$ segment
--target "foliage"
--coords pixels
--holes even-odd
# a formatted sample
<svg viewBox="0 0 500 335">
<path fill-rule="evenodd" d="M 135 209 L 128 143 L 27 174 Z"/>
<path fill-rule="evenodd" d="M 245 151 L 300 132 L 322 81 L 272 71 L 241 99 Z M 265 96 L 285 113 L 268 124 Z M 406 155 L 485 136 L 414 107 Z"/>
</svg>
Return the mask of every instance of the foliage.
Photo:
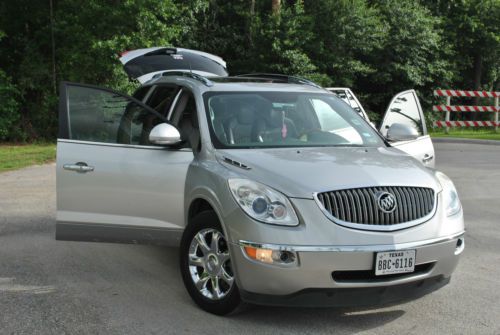
<svg viewBox="0 0 500 335">
<path fill-rule="evenodd" d="M 12 83 L 11 78 L 6 75 L 4 71 L 0 70 L 0 101 L 2 102 L 0 105 L 0 141 L 12 138 L 16 138 L 18 132 L 16 132 L 19 119 L 19 114 L 18 112 L 19 104 L 18 100 L 19 96 L 17 89 Z"/>
<path fill-rule="evenodd" d="M 432 102 L 432 89 L 439 87 L 470 89 L 499 89 L 500 63 L 500 0 L 281 0 L 281 6 L 272 10 L 272 0 L 105 0 L 49 0 L 45 1 L 5 0 L 0 5 L 0 99 L 0 140 L 18 141 L 54 138 L 57 128 L 57 82 L 62 80 L 80 82 L 109 87 L 130 93 L 138 84 L 128 81 L 116 56 L 124 50 L 161 45 L 175 45 L 207 51 L 222 56 L 228 63 L 230 72 L 234 74 L 253 72 L 277 72 L 307 77 L 323 85 L 351 87 L 375 121 L 383 112 L 390 97 L 398 91 L 415 88 L 427 110 Z M 53 3 L 53 21 L 50 14 L 49 3 Z M 51 54 L 53 41 L 56 55 Z"/>
<path fill-rule="evenodd" d="M 500 0 L 448 0 L 444 1 L 426 0 L 426 5 L 434 15 L 444 18 L 442 24 L 444 29 L 443 36 L 455 52 L 451 60 L 456 71 L 454 81 L 462 87 L 489 90 L 498 89 L 500 76 Z"/>
</svg>

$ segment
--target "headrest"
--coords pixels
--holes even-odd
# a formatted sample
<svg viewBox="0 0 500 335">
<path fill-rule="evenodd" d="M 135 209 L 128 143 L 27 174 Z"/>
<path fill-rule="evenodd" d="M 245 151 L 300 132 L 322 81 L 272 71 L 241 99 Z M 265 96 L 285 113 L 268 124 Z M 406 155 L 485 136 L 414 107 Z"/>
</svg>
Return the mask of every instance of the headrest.
<svg viewBox="0 0 500 335">
<path fill-rule="evenodd" d="M 239 124 L 249 125 L 253 124 L 254 121 L 256 116 L 256 112 L 255 108 L 251 105 L 247 103 L 244 103 L 239 106 L 239 108 L 237 112 L 237 120 Z"/>
<path fill-rule="evenodd" d="M 266 118 L 267 123 L 271 126 L 274 127 L 281 127 L 283 126 L 284 118 L 284 112 L 280 110 L 273 109 L 272 108 Z"/>
</svg>

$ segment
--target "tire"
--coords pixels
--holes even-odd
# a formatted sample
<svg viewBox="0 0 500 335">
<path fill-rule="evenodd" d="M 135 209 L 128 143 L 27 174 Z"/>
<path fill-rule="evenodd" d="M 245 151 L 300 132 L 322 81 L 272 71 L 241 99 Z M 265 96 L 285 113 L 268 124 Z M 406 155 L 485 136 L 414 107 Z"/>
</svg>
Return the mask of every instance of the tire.
<svg viewBox="0 0 500 335">
<path fill-rule="evenodd" d="M 199 307 L 210 313 L 218 315 L 225 315 L 237 309 L 241 303 L 239 292 L 235 282 L 227 243 L 216 213 L 212 211 L 205 211 L 198 214 L 190 221 L 183 234 L 180 249 L 180 269 L 184 284 L 190 296 Z"/>
</svg>

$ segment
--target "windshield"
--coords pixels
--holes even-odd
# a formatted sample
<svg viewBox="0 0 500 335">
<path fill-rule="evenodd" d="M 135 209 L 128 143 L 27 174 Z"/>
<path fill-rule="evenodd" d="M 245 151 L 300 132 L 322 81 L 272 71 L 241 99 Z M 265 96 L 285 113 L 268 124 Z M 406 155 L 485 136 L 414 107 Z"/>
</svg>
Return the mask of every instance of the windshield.
<svg viewBox="0 0 500 335">
<path fill-rule="evenodd" d="M 216 148 L 295 147 L 336 146 L 365 146 L 374 147 L 383 145 L 383 141 L 373 128 L 368 124 L 350 107 L 340 99 L 332 94 L 322 94 L 295 92 L 207 92 L 204 96 L 212 140 Z"/>
</svg>

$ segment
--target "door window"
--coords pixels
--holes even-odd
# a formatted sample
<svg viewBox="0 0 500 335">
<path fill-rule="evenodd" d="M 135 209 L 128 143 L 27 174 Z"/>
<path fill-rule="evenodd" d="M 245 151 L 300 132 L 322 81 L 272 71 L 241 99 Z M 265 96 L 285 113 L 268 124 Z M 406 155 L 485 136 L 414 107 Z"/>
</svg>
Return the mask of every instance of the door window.
<svg viewBox="0 0 500 335">
<path fill-rule="evenodd" d="M 174 111 L 171 119 L 171 123 L 178 128 L 179 131 L 184 142 L 181 144 L 181 148 L 191 148 L 197 151 L 201 148 L 199 126 L 195 99 L 191 92 L 185 91 L 180 97 Z"/>
<path fill-rule="evenodd" d="M 400 94 L 394 98 L 390 105 L 382 125 L 381 130 L 382 135 L 386 136 L 388 128 L 394 123 L 404 124 L 417 130 L 419 135 L 423 135 L 424 131 L 423 125 L 418 103 L 413 92 L 410 91 Z"/>
<path fill-rule="evenodd" d="M 179 90 L 179 87 L 175 86 L 157 86 L 154 90 L 147 102 L 147 105 L 154 109 L 159 113 L 165 117 L 175 97 Z"/>
<path fill-rule="evenodd" d="M 69 138 L 75 140 L 109 143 L 129 144 L 138 145 L 150 145 L 149 140 L 149 133 L 153 127 L 163 121 L 162 117 L 157 113 L 145 107 L 131 98 L 111 91 L 101 89 L 82 86 L 76 86 L 69 85 L 66 92 L 67 98 Z"/>
</svg>

